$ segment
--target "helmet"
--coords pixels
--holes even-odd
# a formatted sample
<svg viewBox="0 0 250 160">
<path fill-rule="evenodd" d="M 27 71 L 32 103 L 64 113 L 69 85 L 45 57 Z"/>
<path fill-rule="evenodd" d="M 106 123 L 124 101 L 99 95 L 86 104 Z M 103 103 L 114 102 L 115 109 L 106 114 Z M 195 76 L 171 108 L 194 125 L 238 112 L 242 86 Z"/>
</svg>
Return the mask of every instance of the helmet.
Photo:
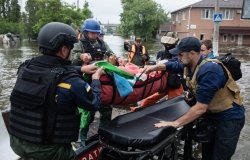
<svg viewBox="0 0 250 160">
<path fill-rule="evenodd" d="M 94 32 L 99 33 L 101 32 L 101 28 L 99 22 L 93 19 L 87 19 L 83 22 L 85 23 L 82 25 L 82 32 L 87 32 L 85 31 L 90 32 Z"/>
<path fill-rule="evenodd" d="M 177 38 L 175 33 L 173 32 L 167 32 L 161 39 L 161 43 L 166 44 L 176 44 L 179 40 L 179 38 Z"/>
<path fill-rule="evenodd" d="M 66 45 L 70 47 L 71 48 L 73 48 L 74 43 L 76 43 L 77 42 L 76 37 L 76 33 L 74 29 L 70 26 L 66 24 L 58 22 L 50 22 L 52 23 L 48 23 L 41 28 L 38 35 L 38 44 L 39 48 L 42 48 L 47 50 L 56 51 L 63 45 Z"/>
</svg>

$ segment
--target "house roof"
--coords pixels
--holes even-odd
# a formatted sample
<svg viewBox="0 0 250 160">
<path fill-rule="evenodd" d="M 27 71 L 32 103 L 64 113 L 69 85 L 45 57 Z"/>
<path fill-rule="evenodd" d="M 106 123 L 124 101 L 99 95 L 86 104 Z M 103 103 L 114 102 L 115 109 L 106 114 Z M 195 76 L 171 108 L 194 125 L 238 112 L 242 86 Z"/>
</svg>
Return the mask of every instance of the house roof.
<svg viewBox="0 0 250 160">
<path fill-rule="evenodd" d="M 200 1 L 195 3 L 184 7 L 180 9 L 176 10 L 170 13 L 178 12 L 179 11 L 190 7 L 195 8 L 211 8 L 215 7 L 215 0 L 202 0 Z M 219 0 L 219 7 L 222 8 L 235 8 L 235 9 L 239 8 L 241 9 L 243 5 L 243 0 Z"/>
</svg>

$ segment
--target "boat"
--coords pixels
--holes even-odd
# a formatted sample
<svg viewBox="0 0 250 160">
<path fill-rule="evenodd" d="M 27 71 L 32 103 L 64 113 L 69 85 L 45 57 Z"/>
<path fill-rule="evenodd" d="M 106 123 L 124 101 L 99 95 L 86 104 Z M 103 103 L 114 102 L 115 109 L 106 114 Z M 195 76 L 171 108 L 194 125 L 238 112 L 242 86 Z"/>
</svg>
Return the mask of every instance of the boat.
<svg viewBox="0 0 250 160">
<path fill-rule="evenodd" d="M 110 74 L 103 75 L 100 79 L 102 92 L 101 93 L 101 100 L 102 104 L 113 105 L 126 106 L 137 103 L 137 102 L 150 96 L 157 92 L 162 92 L 167 90 L 168 86 L 167 87 L 167 82 L 168 72 L 164 71 L 153 72 L 149 74 L 145 74 L 145 69 L 139 67 L 135 65 L 127 63 L 124 67 L 120 68 L 113 65 L 107 62 L 103 61 L 100 61 L 95 64 L 99 66 L 99 67 L 103 67 L 105 71 Z M 132 81 L 133 84 L 127 84 L 128 88 L 132 85 L 132 91 L 128 94 L 125 96 L 121 95 L 121 94 L 117 86 L 117 83 L 113 75 L 113 73 L 118 74 L 124 78 L 126 82 L 126 80 L 130 82 Z M 121 84 L 125 82 L 120 80 L 122 80 L 123 79 L 119 79 Z M 125 90 L 126 88 L 126 84 L 125 86 L 121 89 Z"/>
<path fill-rule="evenodd" d="M 154 124 L 160 121 L 172 121 L 177 119 L 190 110 L 190 106 L 184 101 L 183 97 L 177 97 L 170 100 L 162 101 L 151 106 L 138 111 L 125 114 L 117 117 L 112 120 L 101 125 L 98 130 L 99 140 L 89 151 L 92 151 L 92 155 L 86 156 L 86 152 L 77 152 L 79 160 L 99 159 L 100 160 L 125 160 L 129 159 L 134 160 L 145 160 L 152 159 L 156 160 L 165 159 L 177 159 L 185 157 L 189 159 L 187 150 L 181 155 L 179 155 L 178 150 L 178 142 L 183 138 L 187 128 L 185 127 L 177 129 L 170 127 L 155 128 Z M 184 145 L 183 148 L 192 148 L 190 143 L 185 143 L 185 147 Z M 94 156 L 93 151 L 99 154 L 98 157 Z"/>
<path fill-rule="evenodd" d="M 75 152 L 78 160 L 122 160 L 133 159 L 144 160 L 153 159 L 157 160 L 164 159 L 178 159 L 178 156 L 185 157 L 188 159 L 187 151 L 184 150 L 183 155 L 179 155 L 177 146 L 179 141 L 184 137 L 186 148 L 192 148 L 191 143 L 186 143 L 186 140 L 191 140 L 185 137 L 187 129 L 185 127 L 177 129 L 170 127 L 155 128 L 154 124 L 160 121 L 172 121 L 177 119 L 190 110 L 190 107 L 181 96 L 169 100 L 165 100 L 143 109 L 135 112 L 131 112 L 117 117 L 110 121 L 105 123 L 99 127 L 98 133 L 89 138 L 86 143 L 86 146 L 82 146 L 76 149 Z M 8 142 L 2 143 L 0 148 L 5 151 L 4 155 L 0 154 L 3 159 L 10 159 L 10 157 L 17 159 L 18 157 L 11 149 L 9 145 L 8 133 L 6 129 L 8 125 L 8 112 L 2 112 L 4 119 L 0 116 L 0 122 L 2 129 L 1 131 L 5 130 L 5 134 L 1 135 L 3 141 L 8 141 Z"/>
<path fill-rule="evenodd" d="M 19 156 L 15 154 L 10 146 L 10 143 L 9 136 L 7 128 L 9 119 L 9 110 L 0 111 L 3 113 L 1 114 L 0 115 L 0 128 L 1 126 L 0 135 L 0 151 L 1 149 L 0 155 L 1 159 L 18 159 Z"/>
<path fill-rule="evenodd" d="M 102 92 L 101 97 L 102 104 L 109 104 L 123 106 L 136 103 L 141 100 L 147 98 L 147 97 L 152 95 L 157 92 L 162 92 L 166 90 L 167 90 L 167 78 L 168 72 L 156 72 L 153 76 L 147 75 L 146 80 L 142 81 L 136 81 L 134 85 L 133 86 L 133 92 L 128 95 L 124 97 L 120 96 L 120 95 L 117 89 L 114 81 L 112 77 L 107 75 L 100 78 Z"/>
</svg>

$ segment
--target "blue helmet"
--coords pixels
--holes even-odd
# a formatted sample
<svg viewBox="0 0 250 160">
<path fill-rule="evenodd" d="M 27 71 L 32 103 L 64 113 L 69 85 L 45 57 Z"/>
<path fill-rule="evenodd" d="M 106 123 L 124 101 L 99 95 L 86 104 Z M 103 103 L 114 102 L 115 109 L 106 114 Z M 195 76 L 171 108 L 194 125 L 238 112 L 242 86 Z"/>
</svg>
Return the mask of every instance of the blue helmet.
<svg viewBox="0 0 250 160">
<path fill-rule="evenodd" d="M 87 19 L 83 22 L 85 23 L 82 25 L 82 32 L 87 32 L 85 31 L 90 32 L 94 32 L 99 33 L 101 32 L 101 28 L 99 22 L 93 19 Z"/>
</svg>

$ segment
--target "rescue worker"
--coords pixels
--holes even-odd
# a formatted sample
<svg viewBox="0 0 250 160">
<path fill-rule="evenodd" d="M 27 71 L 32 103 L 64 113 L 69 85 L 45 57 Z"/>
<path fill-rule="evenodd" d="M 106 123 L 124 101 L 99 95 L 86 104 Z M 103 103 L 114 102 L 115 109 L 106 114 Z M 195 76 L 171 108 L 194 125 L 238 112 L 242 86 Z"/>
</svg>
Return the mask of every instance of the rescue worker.
<svg viewBox="0 0 250 160">
<path fill-rule="evenodd" d="M 77 36 L 77 37 L 78 42 L 81 38 L 82 40 L 82 31 L 81 33 L 80 29 L 78 29 L 76 30 Z"/>
<path fill-rule="evenodd" d="M 110 56 L 110 59 L 113 63 L 113 53 L 107 44 L 102 40 L 98 38 L 99 33 L 100 34 L 101 30 L 100 23 L 93 19 L 86 19 L 83 24 L 82 27 L 83 36 L 81 40 L 78 42 L 74 44 L 74 48 L 72 50 L 71 58 L 73 62 L 74 65 L 88 64 L 94 61 L 98 61 L 103 60 L 107 55 L 107 61 Z M 102 105 L 99 110 L 100 114 L 100 125 L 103 122 L 111 120 L 112 110 L 112 108 L 108 105 Z M 89 120 L 89 124 L 85 125 L 85 127 L 81 128 L 80 130 L 80 134 L 81 144 L 86 146 L 85 141 L 87 138 L 87 134 L 89 130 L 89 126 L 94 120 L 95 112 L 91 112 Z"/>
<path fill-rule="evenodd" d="M 203 56 L 204 54 L 204 57 L 209 58 L 214 58 L 215 57 L 213 52 L 212 41 L 208 39 L 204 40 L 203 40 L 201 44 L 201 52 Z"/>
<path fill-rule="evenodd" d="M 150 58 L 148 55 L 146 48 L 141 44 L 142 40 L 141 38 L 137 37 L 136 39 L 135 37 L 135 40 L 134 44 L 132 44 L 128 54 L 128 62 L 131 63 L 132 63 L 138 66 L 143 67 Z"/>
<path fill-rule="evenodd" d="M 105 34 L 103 30 L 102 29 L 99 35 L 98 36 L 99 41 L 100 40 L 104 40 L 104 36 Z"/>
<path fill-rule="evenodd" d="M 11 106 L 9 134 L 10 132 L 10 144 L 14 152 L 21 157 L 25 159 L 44 160 L 71 160 L 76 159 L 76 155 L 72 148 L 71 143 L 78 139 L 80 118 L 77 112 L 77 106 L 82 106 L 87 110 L 98 110 L 100 105 L 101 88 L 99 79 L 102 73 L 102 69 L 98 69 L 95 65 L 90 65 L 76 68 L 72 66 L 68 58 L 73 45 L 76 41 L 76 33 L 72 27 L 66 24 L 58 22 L 51 22 L 42 27 L 38 35 L 38 42 L 39 50 L 42 55 L 27 61 L 19 66 L 18 75 L 16 83 L 10 97 Z M 81 72 L 85 73 L 92 74 L 92 81 L 91 86 L 81 79 Z"/>
<path fill-rule="evenodd" d="M 101 32 L 100 23 L 93 19 L 86 19 L 83 24 L 82 27 L 82 31 L 83 35 L 79 42 L 75 43 L 72 52 L 70 59 L 71 59 L 74 65 L 80 65 L 83 63 L 88 63 L 92 61 L 99 61 L 104 59 L 106 54 L 106 56 L 109 56 L 113 54 L 113 52 L 112 51 L 107 44 L 103 40 L 98 38 L 98 37 Z M 85 58 L 88 57 L 88 59 Z"/>
<path fill-rule="evenodd" d="M 157 54 L 156 60 L 160 61 L 161 60 L 170 59 L 174 56 L 168 51 L 170 50 L 174 48 L 175 48 L 176 44 L 178 43 L 179 39 L 174 33 L 175 32 L 167 32 L 161 39 L 161 44 L 163 44 L 164 48 L 164 50 L 159 51 Z"/>
<path fill-rule="evenodd" d="M 150 96 L 143 100 L 140 104 L 141 107 L 144 107 L 152 105 L 156 103 L 157 101 L 166 96 L 167 99 L 171 99 L 177 96 L 180 96 L 183 92 L 183 88 L 182 88 L 179 75 L 177 73 L 169 72 L 168 77 L 168 90 L 167 90 L 164 92 L 158 92 Z M 164 62 L 164 60 L 173 61 L 178 61 L 178 57 L 174 55 L 173 55 L 168 51 L 174 48 L 179 40 L 173 32 L 167 32 L 161 39 L 161 43 L 163 44 L 164 48 L 164 50 L 158 51 L 156 60 L 157 58 L 158 63 Z"/>
<path fill-rule="evenodd" d="M 192 106 L 188 112 L 178 119 L 173 121 L 162 121 L 156 124 L 155 127 L 173 126 L 173 127 L 177 128 L 192 122 L 202 116 L 207 122 L 212 122 L 211 126 L 216 129 L 211 134 L 209 142 L 202 144 L 202 159 L 209 160 L 230 160 L 235 151 L 239 137 L 245 121 L 245 111 L 240 93 L 240 89 L 233 79 L 231 74 L 222 63 L 217 60 L 204 59 L 200 52 L 200 47 L 201 45 L 198 39 L 194 37 L 186 37 L 181 40 L 177 47 L 170 51 L 171 52 L 179 57 L 181 63 L 177 62 L 167 62 L 164 64 L 158 64 L 154 66 L 149 66 L 146 71 L 147 73 L 158 70 L 167 70 L 176 71 L 183 70 L 184 66 L 184 74 L 188 86 L 196 101 L 196 103 Z"/>
</svg>

